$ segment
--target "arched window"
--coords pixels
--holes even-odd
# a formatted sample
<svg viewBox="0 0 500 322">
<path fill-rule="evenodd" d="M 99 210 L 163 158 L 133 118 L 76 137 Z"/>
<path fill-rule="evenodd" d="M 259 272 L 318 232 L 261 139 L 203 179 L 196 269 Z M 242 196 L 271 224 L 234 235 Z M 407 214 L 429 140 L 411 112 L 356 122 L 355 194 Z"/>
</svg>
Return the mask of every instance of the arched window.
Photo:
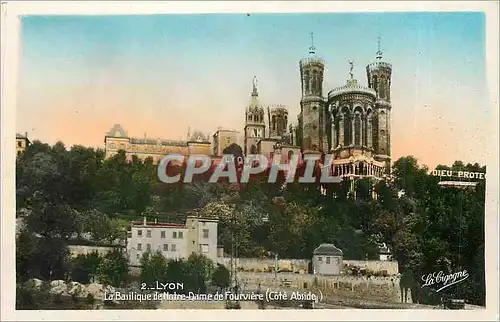
<svg viewBox="0 0 500 322">
<path fill-rule="evenodd" d="M 355 138 L 354 145 L 361 145 L 361 118 L 360 114 L 356 113 L 354 121 L 355 130 L 354 128 L 355 134 Z"/>
<path fill-rule="evenodd" d="M 380 94 L 379 97 L 385 99 L 386 97 L 386 81 L 385 77 L 381 77 L 380 82 L 380 88 L 379 92 Z"/>
<path fill-rule="evenodd" d="M 310 90 L 310 76 L 309 71 L 305 71 L 304 76 L 305 93 L 308 93 Z"/>
<path fill-rule="evenodd" d="M 251 112 L 248 116 L 248 121 L 252 122 L 252 115 Z"/>
<path fill-rule="evenodd" d="M 318 88 L 317 89 L 318 79 L 318 72 L 315 70 L 313 70 L 312 77 L 312 82 L 311 91 L 315 93 L 316 93 Z"/>
<path fill-rule="evenodd" d="M 276 129 L 276 117 L 274 114 L 272 117 L 272 130 L 275 131 Z"/>
<path fill-rule="evenodd" d="M 251 145 L 250 150 L 250 154 L 257 154 L 258 152 L 258 150 L 256 146 L 255 145 Z"/>
<path fill-rule="evenodd" d="M 318 81 L 318 89 L 319 93 L 322 93 L 322 86 L 323 72 L 319 72 Z"/>
<path fill-rule="evenodd" d="M 373 78 L 373 88 L 378 94 L 378 79 L 377 75 L 374 75 Z"/>
<path fill-rule="evenodd" d="M 351 117 L 347 115 L 345 115 L 344 120 L 344 145 L 347 146 L 351 144 L 352 144 L 352 126 Z"/>
</svg>

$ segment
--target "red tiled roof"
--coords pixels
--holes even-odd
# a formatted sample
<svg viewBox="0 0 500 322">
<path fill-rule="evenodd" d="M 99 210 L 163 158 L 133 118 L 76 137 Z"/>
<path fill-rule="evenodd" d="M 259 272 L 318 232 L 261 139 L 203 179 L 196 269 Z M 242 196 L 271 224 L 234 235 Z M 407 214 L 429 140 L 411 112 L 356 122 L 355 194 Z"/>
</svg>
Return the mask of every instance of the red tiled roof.
<svg viewBox="0 0 500 322">
<path fill-rule="evenodd" d="M 147 222 L 146 225 L 147 226 L 161 227 L 168 228 L 176 228 L 174 227 L 181 228 L 186 228 L 186 225 L 184 224 L 176 224 L 170 223 L 156 222 L 158 223 L 152 222 Z M 144 226 L 144 222 L 140 221 L 134 221 L 133 223 L 132 221 L 132 226 Z"/>
</svg>

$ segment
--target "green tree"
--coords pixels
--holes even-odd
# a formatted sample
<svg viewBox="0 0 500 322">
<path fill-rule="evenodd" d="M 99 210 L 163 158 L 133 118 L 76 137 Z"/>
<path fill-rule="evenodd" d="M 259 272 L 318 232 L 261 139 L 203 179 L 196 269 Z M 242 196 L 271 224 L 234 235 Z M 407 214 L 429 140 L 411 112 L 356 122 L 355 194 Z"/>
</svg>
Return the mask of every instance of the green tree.
<svg viewBox="0 0 500 322">
<path fill-rule="evenodd" d="M 34 234 L 25 228 L 19 232 L 19 233 L 16 239 L 16 276 L 19 281 L 24 281 L 28 279 L 33 276 L 33 271 L 36 266 L 36 253 L 33 252 L 36 248 L 37 240 Z"/>
<path fill-rule="evenodd" d="M 119 249 L 114 249 L 114 250 L 106 254 L 103 259 L 98 268 L 98 273 L 99 281 L 103 284 L 115 286 L 119 286 L 125 283 L 127 279 L 129 270 L 129 266 L 128 259 L 124 252 Z"/>
<path fill-rule="evenodd" d="M 211 284 L 219 288 L 219 291 L 226 289 L 229 286 L 230 282 L 230 273 L 228 269 L 223 265 L 218 263 L 217 267 L 213 273 L 211 280 Z"/>
<path fill-rule="evenodd" d="M 101 264 L 102 260 L 101 256 L 97 252 L 93 252 L 88 254 L 81 254 L 72 259 L 71 280 L 84 284 L 88 284 L 94 281 L 94 278 L 97 277 L 100 264 Z"/>
<path fill-rule="evenodd" d="M 141 259 L 141 269 L 140 278 L 142 283 L 146 283 L 148 285 L 153 285 L 157 282 L 161 283 L 165 283 L 168 279 L 168 275 L 167 270 L 168 265 L 167 261 L 160 251 L 153 252 L 155 253 L 147 252 L 144 253 Z"/>
</svg>

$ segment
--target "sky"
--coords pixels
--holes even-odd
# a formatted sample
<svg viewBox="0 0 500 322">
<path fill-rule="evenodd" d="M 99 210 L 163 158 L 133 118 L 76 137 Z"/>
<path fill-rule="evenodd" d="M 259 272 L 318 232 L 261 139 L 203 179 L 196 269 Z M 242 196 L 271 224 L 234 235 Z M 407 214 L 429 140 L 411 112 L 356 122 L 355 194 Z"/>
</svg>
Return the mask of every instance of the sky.
<svg viewBox="0 0 500 322">
<path fill-rule="evenodd" d="M 260 102 L 264 105 L 283 104 L 289 107 L 289 120 L 295 121 L 300 109 L 301 98 L 299 64 L 300 59 L 307 56 L 313 31 L 317 54 L 326 61 L 324 94 L 335 87 L 344 85 L 349 75 L 349 60 L 354 61 L 354 77 L 366 85 L 366 65 L 374 60 L 379 36 L 385 61 L 392 64 L 392 159 L 413 154 L 421 163 L 432 167 L 438 164 L 450 164 L 456 160 L 484 163 L 487 158 L 486 140 L 493 127 L 493 112 L 486 81 L 485 44 L 485 16 L 481 13 L 420 13 L 227 14 L 107 16 L 24 16 L 21 20 L 21 37 L 16 130 L 20 133 L 28 133 L 29 138 L 52 144 L 60 140 L 69 146 L 77 144 L 104 148 L 104 135 L 116 124 L 121 124 L 130 136 L 181 140 L 186 139 L 188 128 L 214 134 L 218 127 L 233 128 L 243 133 L 245 107 L 249 104 L 253 77 L 257 76 Z"/>
</svg>

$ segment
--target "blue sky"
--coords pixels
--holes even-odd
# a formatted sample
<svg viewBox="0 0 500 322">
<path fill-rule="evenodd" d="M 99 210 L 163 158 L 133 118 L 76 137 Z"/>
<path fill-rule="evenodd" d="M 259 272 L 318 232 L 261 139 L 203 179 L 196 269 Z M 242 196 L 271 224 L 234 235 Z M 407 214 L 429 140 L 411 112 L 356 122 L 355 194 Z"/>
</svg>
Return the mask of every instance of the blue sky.
<svg viewBox="0 0 500 322">
<path fill-rule="evenodd" d="M 485 19 L 482 13 L 323 13 L 317 14 L 246 14 L 108 16 L 28 16 L 22 19 L 22 55 L 20 69 L 17 130 L 50 143 L 61 140 L 68 144 L 102 146 L 104 133 L 116 123 L 121 123 L 131 135 L 178 139 L 184 138 L 189 127 L 212 133 L 220 126 L 243 129 L 245 107 L 248 103 L 254 74 L 258 77 L 260 97 L 262 104 L 285 104 L 290 108 L 291 120 L 295 120 L 299 111 L 300 93 L 299 60 L 307 55 L 312 30 L 317 54 L 326 60 L 325 91 L 344 84 L 348 76 L 350 59 L 354 61 L 354 75 L 361 83 L 366 84 L 365 66 L 374 60 L 379 35 L 385 60 L 393 65 L 392 90 L 393 110 L 392 139 L 394 156 L 414 154 L 424 163 L 452 162 L 456 159 L 469 160 L 471 151 L 481 161 L 482 146 L 491 117 L 491 108 L 488 104 L 485 73 Z M 40 116 L 51 114 L 51 124 L 39 124 Z"/>
</svg>

